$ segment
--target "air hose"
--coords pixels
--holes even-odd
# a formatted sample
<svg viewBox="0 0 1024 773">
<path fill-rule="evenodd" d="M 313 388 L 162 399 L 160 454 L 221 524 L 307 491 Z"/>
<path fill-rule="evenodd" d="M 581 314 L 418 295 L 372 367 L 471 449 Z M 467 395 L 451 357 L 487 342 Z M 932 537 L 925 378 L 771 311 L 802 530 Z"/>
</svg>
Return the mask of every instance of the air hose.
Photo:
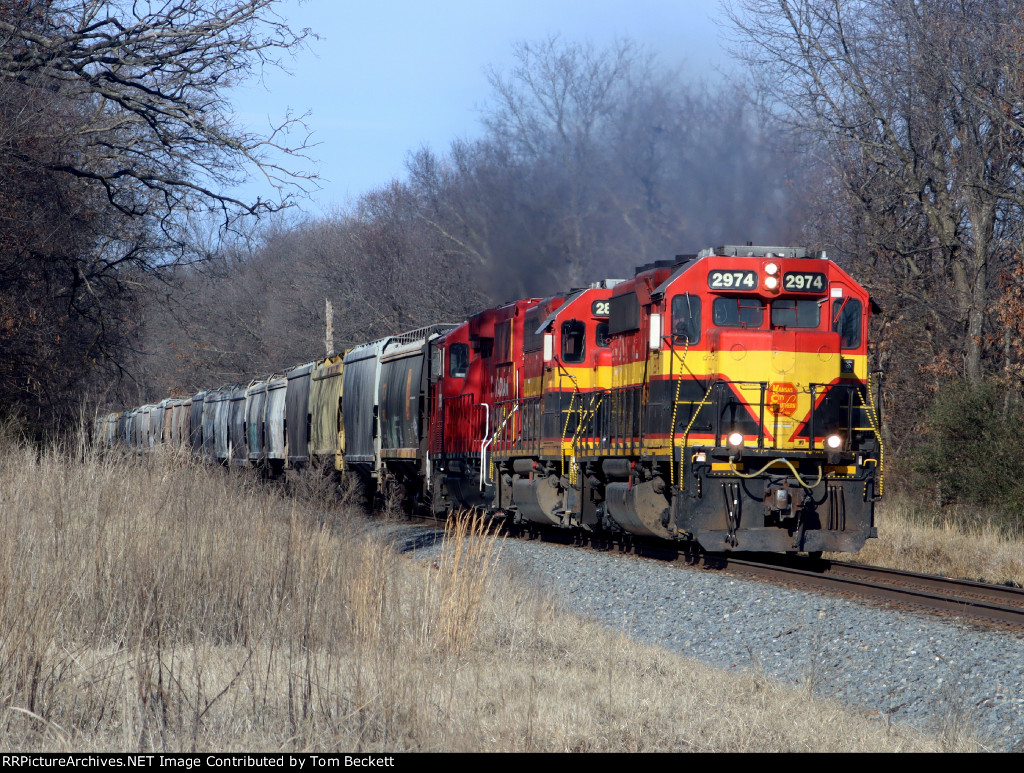
<svg viewBox="0 0 1024 773">
<path fill-rule="evenodd" d="M 823 478 L 823 471 L 820 465 L 818 467 L 818 477 L 815 483 L 809 485 L 802 477 L 792 463 L 787 459 L 783 458 L 779 458 L 771 460 L 756 472 L 748 474 L 741 473 L 734 465 L 734 457 L 730 456 L 729 461 L 730 470 L 739 477 L 746 479 L 750 479 L 758 477 L 775 464 L 782 463 L 789 467 L 799 484 L 806 489 L 812 489 L 819 485 Z"/>
</svg>

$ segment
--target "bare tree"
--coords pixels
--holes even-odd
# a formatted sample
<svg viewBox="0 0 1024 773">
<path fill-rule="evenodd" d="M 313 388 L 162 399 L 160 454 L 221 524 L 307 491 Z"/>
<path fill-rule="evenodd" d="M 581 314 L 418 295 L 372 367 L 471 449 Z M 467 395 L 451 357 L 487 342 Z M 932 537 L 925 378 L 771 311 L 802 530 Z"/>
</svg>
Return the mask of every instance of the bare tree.
<svg viewBox="0 0 1024 773">
<path fill-rule="evenodd" d="M 568 279 L 575 284 L 585 279 L 583 267 L 594 246 L 588 221 L 600 216 L 600 187 L 593 183 L 600 179 L 607 159 L 601 146 L 618 110 L 624 102 L 631 73 L 645 66 L 637 45 L 625 39 L 603 49 L 550 37 L 536 44 L 521 42 L 514 46 L 515 65 L 507 75 L 492 68 L 488 74 L 494 101 L 483 122 L 496 144 L 510 149 L 514 157 L 525 160 L 543 159 L 558 166 L 563 174 L 557 197 L 564 201 L 562 250 Z"/>
<path fill-rule="evenodd" d="M 281 160 L 303 154 L 307 139 L 301 119 L 290 118 L 263 135 L 251 132 L 234 120 L 225 90 L 266 67 L 276 67 L 309 33 L 294 33 L 274 11 L 275 0 L 0 0 L 0 210 L 6 217 L 0 225 L 0 344 L 8 358 L 0 370 L 0 404 L 41 407 L 66 403 L 100 364 L 120 369 L 135 320 L 131 309 L 145 273 L 168 271 L 173 265 L 205 258 L 195 250 L 191 222 L 207 213 L 216 213 L 219 229 L 236 229 L 243 218 L 280 210 L 313 179 L 283 167 Z M 251 174 L 263 175 L 281 194 L 273 201 L 243 202 L 230 189 Z M 51 372 L 52 362 L 60 363 L 61 379 Z M 30 298 L 34 315 L 20 313 Z M 20 361 L 10 355 L 14 350 L 26 352 Z"/>
<path fill-rule="evenodd" d="M 282 57 L 303 42 L 309 31 L 294 33 L 274 10 L 276 0 L 151 0 L 130 3 L 111 0 L 4 0 L 0 7 L 0 77 L 17 81 L 38 96 L 53 92 L 79 107 L 79 119 L 70 125 L 49 128 L 58 138 L 76 141 L 76 152 L 59 161 L 40 161 L 40 167 L 92 181 L 103 190 L 111 207 L 131 216 L 153 215 L 162 223 L 183 212 L 213 207 L 227 214 L 242 212 L 256 214 L 280 208 L 304 177 L 279 165 L 277 157 L 302 154 L 307 143 L 302 120 L 291 118 L 262 135 L 239 126 L 224 93 L 227 88 L 260 73 L 265 66 L 282 66 Z M 254 171 L 272 183 L 286 200 L 243 202 L 224 193 Z M 288 141 L 297 129 L 299 141 Z"/>
</svg>

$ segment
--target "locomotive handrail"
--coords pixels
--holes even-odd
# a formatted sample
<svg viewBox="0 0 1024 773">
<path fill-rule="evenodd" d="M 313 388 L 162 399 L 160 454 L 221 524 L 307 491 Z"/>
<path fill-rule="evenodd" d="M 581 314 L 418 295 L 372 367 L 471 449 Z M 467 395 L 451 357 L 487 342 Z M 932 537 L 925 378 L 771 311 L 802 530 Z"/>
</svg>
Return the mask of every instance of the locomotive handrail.
<svg viewBox="0 0 1024 773">
<path fill-rule="evenodd" d="M 858 389 L 857 393 L 878 443 L 879 457 L 876 463 L 878 470 L 878 480 L 879 484 L 876 498 L 881 498 L 884 491 L 884 445 L 880 429 L 881 424 L 875 408 L 871 385 L 871 373 L 869 372 L 866 383 L 867 401 Z"/>
<path fill-rule="evenodd" d="M 722 393 L 722 388 L 731 385 L 737 385 L 741 389 L 746 385 L 752 387 L 757 386 L 760 391 L 758 419 L 758 450 L 763 450 L 765 437 L 764 418 L 766 387 L 766 382 L 756 381 L 739 381 L 727 379 L 716 379 L 710 384 L 708 392 L 715 391 L 715 399 L 712 403 L 719 408 L 715 412 L 714 425 L 715 431 L 714 435 L 715 441 L 715 446 L 721 445 Z"/>
<path fill-rule="evenodd" d="M 578 448 L 584 433 L 584 427 L 590 428 L 591 424 L 604 397 L 606 390 L 594 390 L 591 397 L 590 406 L 584 410 L 581 401 L 580 418 L 578 423 L 571 442 L 576 456 L 578 456 Z"/>
<path fill-rule="evenodd" d="M 518 397 L 515 401 L 519 408 L 518 434 L 511 439 L 511 443 L 517 445 L 519 450 L 539 453 L 541 441 L 542 396 Z M 512 424 L 514 429 L 516 424 Z"/>
<path fill-rule="evenodd" d="M 565 372 L 573 382 L 573 390 L 570 400 L 569 406 L 566 412 L 565 423 L 559 439 L 559 455 L 561 459 L 561 475 L 566 476 L 566 454 L 564 446 L 564 441 L 567 434 L 570 420 L 572 415 L 574 403 L 579 392 L 577 379 L 562 368 L 563 372 Z M 570 468 L 569 474 L 570 482 L 575 483 L 574 476 Z M 572 464 L 574 465 L 575 461 L 575 449 L 573 448 Z"/>
<path fill-rule="evenodd" d="M 671 487 L 675 479 L 674 468 L 676 431 L 676 424 L 680 393 L 683 381 L 683 368 L 689 349 L 689 336 L 685 341 L 680 364 L 680 377 L 676 382 L 676 390 L 673 402 L 670 426 L 669 471 L 669 482 Z M 669 365 L 669 377 L 672 379 L 677 350 L 669 342 L 671 354 Z M 692 414 L 683 441 L 683 445 L 685 448 L 687 434 L 702 406 L 702 403 Z M 679 486 L 681 491 L 683 483 L 682 462 L 680 468 L 680 479 Z M 707 398 L 706 393 L 702 401 Z"/>
<path fill-rule="evenodd" d="M 846 425 L 845 430 L 848 436 L 855 430 L 853 417 L 854 403 L 853 396 L 857 395 L 861 400 L 863 407 L 863 400 L 859 384 L 841 383 L 812 383 L 808 385 L 811 396 L 811 407 L 807 424 L 809 444 L 809 451 L 815 451 L 815 418 L 817 410 L 817 388 L 822 388 L 823 392 L 829 392 L 839 389 L 845 390 L 847 397 Z M 868 413 L 869 423 L 872 417 Z"/>
<path fill-rule="evenodd" d="M 490 405 L 485 402 L 479 404 L 485 408 L 485 425 L 484 434 L 481 440 L 481 447 L 480 454 L 481 458 L 480 483 L 480 490 L 484 492 L 485 486 L 484 481 L 486 464 L 485 466 L 486 445 L 488 444 L 489 430 Z"/>
<path fill-rule="evenodd" d="M 485 478 L 486 460 L 485 456 L 487 449 L 497 438 L 510 418 L 516 413 L 519 407 L 518 401 L 514 400 L 512 410 L 508 412 L 503 420 L 497 427 L 493 434 L 482 444 L 481 451 L 481 476 L 480 487 L 483 492 L 487 483 L 493 483 L 488 474 Z"/>
<path fill-rule="evenodd" d="M 713 382 L 708 388 L 698 405 L 697 409 L 693 412 L 690 421 L 683 434 L 683 447 L 685 448 L 687 439 L 690 431 L 702 407 L 707 404 L 711 404 L 707 400 L 714 386 Z M 675 458 L 674 439 L 674 423 L 673 426 L 673 446 L 670 450 L 670 479 L 673 475 L 672 467 Z M 683 489 L 684 482 L 683 467 L 683 461 L 681 455 L 680 462 L 679 487 L 681 492 Z"/>
</svg>

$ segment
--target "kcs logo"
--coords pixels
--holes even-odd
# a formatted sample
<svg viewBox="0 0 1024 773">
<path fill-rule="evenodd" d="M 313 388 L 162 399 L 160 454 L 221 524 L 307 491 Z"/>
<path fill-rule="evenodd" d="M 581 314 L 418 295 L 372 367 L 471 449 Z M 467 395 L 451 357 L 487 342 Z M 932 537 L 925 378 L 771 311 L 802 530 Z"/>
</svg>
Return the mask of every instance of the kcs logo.
<svg viewBox="0 0 1024 773">
<path fill-rule="evenodd" d="M 769 409 L 784 416 L 792 416 L 795 412 L 797 408 L 797 390 L 794 384 L 785 382 L 776 382 L 771 384 L 767 397 L 767 401 Z"/>
</svg>

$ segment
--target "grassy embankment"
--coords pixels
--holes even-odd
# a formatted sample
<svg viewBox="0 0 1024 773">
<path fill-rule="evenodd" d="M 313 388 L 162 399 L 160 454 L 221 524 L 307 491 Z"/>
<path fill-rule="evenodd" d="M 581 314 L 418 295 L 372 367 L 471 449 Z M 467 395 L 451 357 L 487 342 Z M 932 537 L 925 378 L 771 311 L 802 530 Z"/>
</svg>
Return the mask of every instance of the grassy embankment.
<svg viewBox="0 0 1024 773">
<path fill-rule="evenodd" d="M 473 536 L 473 525 L 465 521 L 448 536 L 448 552 L 428 565 L 399 556 L 336 506 L 286 496 L 243 475 L 227 475 L 167 454 L 141 460 L 29 449 L 9 442 L 0 446 L 0 748 L 6 750 L 216 750 L 625 751 L 944 750 L 973 748 L 956 721 L 938 738 L 881 723 L 753 673 L 717 671 L 632 641 L 558 609 L 523 578 L 496 568 L 500 540 Z"/>
<path fill-rule="evenodd" d="M 896 494 L 883 500 L 877 511 L 878 539 L 869 541 L 863 550 L 855 556 L 830 553 L 831 558 L 892 567 L 912 571 L 1000 583 L 1010 582 L 1024 586 L 1024 536 L 992 524 L 1006 519 L 988 519 L 979 509 L 960 505 L 949 508 L 942 514 L 939 509 L 915 501 L 907 495 Z"/>
</svg>

